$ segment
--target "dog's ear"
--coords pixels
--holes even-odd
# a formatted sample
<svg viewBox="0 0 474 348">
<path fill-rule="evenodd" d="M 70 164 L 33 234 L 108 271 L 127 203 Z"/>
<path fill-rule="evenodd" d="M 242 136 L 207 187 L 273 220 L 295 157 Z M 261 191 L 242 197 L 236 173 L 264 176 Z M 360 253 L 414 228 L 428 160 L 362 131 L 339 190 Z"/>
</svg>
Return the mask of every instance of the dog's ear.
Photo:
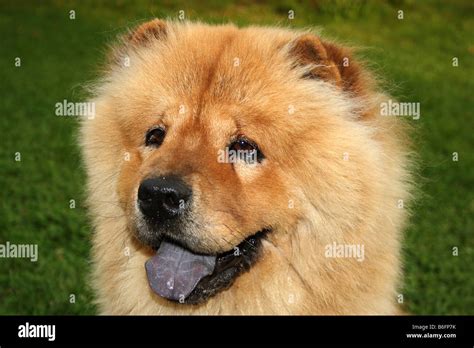
<svg viewBox="0 0 474 348">
<path fill-rule="evenodd" d="M 352 59 L 352 55 L 349 50 L 321 40 L 316 36 L 311 34 L 304 34 L 290 42 L 289 53 L 296 65 L 303 66 L 307 66 L 311 69 L 301 78 L 309 78 L 320 79 L 332 83 L 338 87 L 356 94 L 361 94 L 364 90 L 364 83 L 359 66 Z"/>
<path fill-rule="evenodd" d="M 307 66 L 311 69 L 301 77 L 304 78 L 310 78 L 321 79 L 325 81 L 334 83 L 338 86 L 340 86 L 342 82 L 341 75 L 338 68 L 336 67 L 336 63 L 331 60 L 323 44 L 318 37 L 310 34 L 305 34 L 297 38 L 290 43 L 290 54 L 296 65 L 303 66 Z"/>
<path fill-rule="evenodd" d="M 143 46 L 148 44 L 153 40 L 160 40 L 165 38 L 167 34 L 167 27 L 166 22 L 159 19 L 154 19 L 140 25 L 129 33 L 127 40 L 130 45 L 135 46 Z"/>
<path fill-rule="evenodd" d="M 118 44 L 111 46 L 111 47 L 107 56 L 107 66 L 111 67 L 114 66 L 128 66 L 129 62 L 129 52 L 147 46 L 155 40 L 164 40 L 167 35 L 167 22 L 158 19 L 154 19 L 138 26 L 124 35 L 121 35 Z"/>
</svg>

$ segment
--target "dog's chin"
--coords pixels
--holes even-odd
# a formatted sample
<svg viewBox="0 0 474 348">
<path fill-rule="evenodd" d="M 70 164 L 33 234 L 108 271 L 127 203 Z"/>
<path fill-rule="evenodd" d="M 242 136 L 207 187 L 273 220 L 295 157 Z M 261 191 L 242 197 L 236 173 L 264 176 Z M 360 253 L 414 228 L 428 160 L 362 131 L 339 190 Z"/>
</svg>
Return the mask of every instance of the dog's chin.
<svg viewBox="0 0 474 348">
<path fill-rule="evenodd" d="M 231 287 L 237 277 L 243 273 L 250 270 L 258 260 L 261 253 L 261 242 L 270 229 L 262 229 L 247 238 L 226 252 L 210 252 L 201 250 L 209 250 L 199 245 L 199 241 L 178 238 L 164 233 L 155 233 L 152 238 L 150 233 L 138 233 L 137 238 L 141 243 L 153 249 L 156 254 L 146 262 L 145 267 L 150 287 L 158 295 L 169 300 L 184 304 L 198 304 L 203 303 L 213 296 Z"/>
</svg>

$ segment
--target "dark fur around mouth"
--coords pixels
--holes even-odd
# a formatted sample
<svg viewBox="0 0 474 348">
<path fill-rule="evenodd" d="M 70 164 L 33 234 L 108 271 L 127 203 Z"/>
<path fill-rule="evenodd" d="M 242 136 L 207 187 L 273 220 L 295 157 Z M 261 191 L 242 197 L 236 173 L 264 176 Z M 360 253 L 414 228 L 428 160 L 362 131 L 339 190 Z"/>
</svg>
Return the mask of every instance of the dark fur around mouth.
<svg viewBox="0 0 474 348">
<path fill-rule="evenodd" d="M 188 304 L 198 304 L 202 303 L 219 292 L 228 289 L 239 275 L 249 270 L 257 261 L 260 255 L 261 245 L 261 240 L 269 230 L 263 230 L 245 239 L 236 249 L 218 255 L 214 272 L 201 280 L 187 298 L 181 303 Z"/>
</svg>

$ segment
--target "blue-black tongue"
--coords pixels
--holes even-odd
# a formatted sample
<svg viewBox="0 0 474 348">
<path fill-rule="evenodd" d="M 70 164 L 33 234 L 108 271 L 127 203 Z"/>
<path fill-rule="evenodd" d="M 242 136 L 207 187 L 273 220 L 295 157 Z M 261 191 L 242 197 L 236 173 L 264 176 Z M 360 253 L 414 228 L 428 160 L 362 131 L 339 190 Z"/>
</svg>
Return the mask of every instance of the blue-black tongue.
<svg viewBox="0 0 474 348">
<path fill-rule="evenodd" d="M 179 301 L 186 299 L 202 278 L 211 274 L 214 270 L 217 256 L 196 254 L 178 245 L 163 240 L 155 256 L 148 260 L 145 264 L 149 284 L 153 291 L 162 297 L 172 300 Z"/>
</svg>

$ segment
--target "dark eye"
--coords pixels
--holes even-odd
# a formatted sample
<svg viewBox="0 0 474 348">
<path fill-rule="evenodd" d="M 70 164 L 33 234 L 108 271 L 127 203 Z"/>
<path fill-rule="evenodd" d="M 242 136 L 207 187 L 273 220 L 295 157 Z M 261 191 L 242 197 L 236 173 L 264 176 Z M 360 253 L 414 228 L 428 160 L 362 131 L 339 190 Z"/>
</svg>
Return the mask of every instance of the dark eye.
<svg viewBox="0 0 474 348">
<path fill-rule="evenodd" d="M 256 144 L 252 141 L 244 137 L 241 137 L 236 140 L 230 144 L 229 149 L 229 155 L 230 159 L 235 158 L 233 159 L 238 159 L 243 160 L 247 163 L 261 162 L 264 157 Z"/>
<path fill-rule="evenodd" d="M 158 127 L 149 130 L 146 135 L 146 139 L 145 144 L 147 146 L 160 146 L 164 140 L 165 136 L 166 133 L 164 128 L 162 127 Z"/>
</svg>

